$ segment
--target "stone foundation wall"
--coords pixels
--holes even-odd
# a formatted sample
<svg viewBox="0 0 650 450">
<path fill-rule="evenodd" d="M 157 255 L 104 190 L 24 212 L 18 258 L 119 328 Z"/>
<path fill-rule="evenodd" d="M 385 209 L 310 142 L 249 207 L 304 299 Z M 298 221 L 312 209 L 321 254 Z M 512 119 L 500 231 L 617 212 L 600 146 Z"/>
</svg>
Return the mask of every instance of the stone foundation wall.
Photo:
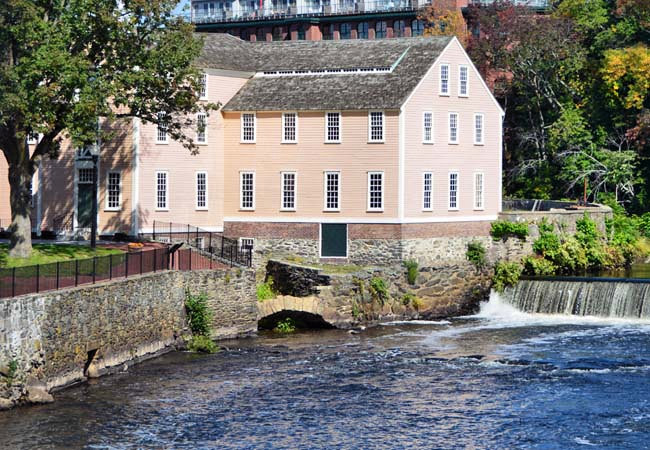
<svg viewBox="0 0 650 450">
<path fill-rule="evenodd" d="M 594 205 L 596 206 L 585 208 L 579 208 L 574 210 L 562 209 L 551 209 L 548 211 L 505 211 L 499 214 L 499 219 L 515 222 L 521 222 L 538 223 L 544 219 L 548 222 L 553 224 L 557 230 L 572 234 L 576 233 L 576 221 L 583 218 L 586 212 L 596 224 L 600 232 L 604 234 L 606 230 L 606 219 L 612 218 L 613 214 L 610 207 L 602 205 Z"/>
<path fill-rule="evenodd" d="M 161 272 L 89 286 L 0 300 L 0 410 L 21 402 L 48 399 L 50 390 L 108 372 L 127 363 L 151 357 L 174 348 L 188 332 L 185 319 L 184 302 L 187 290 L 196 293 L 207 291 L 210 305 L 214 311 L 214 337 L 226 337 L 255 331 L 257 315 L 254 272 L 233 269 L 229 271 Z"/>
</svg>

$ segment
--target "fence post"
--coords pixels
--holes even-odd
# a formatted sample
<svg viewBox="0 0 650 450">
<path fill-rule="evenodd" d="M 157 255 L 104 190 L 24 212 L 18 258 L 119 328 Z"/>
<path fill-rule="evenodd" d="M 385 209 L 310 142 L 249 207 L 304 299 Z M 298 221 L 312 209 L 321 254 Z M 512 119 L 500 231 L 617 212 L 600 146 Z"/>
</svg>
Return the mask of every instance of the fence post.
<svg viewBox="0 0 650 450">
<path fill-rule="evenodd" d="M 129 257 L 130 253 L 127 251 L 126 255 L 125 264 L 125 278 L 128 278 L 129 266 Z"/>
<path fill-rule="evenodd" d="M 140 275 L 142 275 L 143 271 L 143 250 L 140 250 Z"/>
<path fill-rule="evenodd" d="M 60 263 L 58 260 L 56 263 L 56 289 L 58 290 L 60 286 Z"/>
<path fill-rule="evenodd" d="M 39 293 L 40 289 L 40 279 L 39 281 L 40 275 L 40 264 L 37 264 L 36 267 L 36 292 Z"/>
<path fill-rule="evenodd" d="M 190 226 L 188 223 L 187 228 L 187 242 L 189 245 L 190 241 Z"/>
<path fill-rule="evenodd" d="M 197 228 L 196 226 L 196 245 L 198 248 L 199 229 L 198 226 Z"/>
<path fill-rule="evenodd" d="M 154 219 L 153 224 L 153 231 L 152 236 L 153 234 L 152 238 L 155 242 L 156 239 L 156 228 L 155 230 L 156 225 L 156 221 Z"/>
<path fill-rule="evenodd" d="M 15 297 L 15 290 L 16 272 L 16 267 L 13 267 L 12 270 L 12 297 Z"/>
<path fill-rule="evenodd" d="M 93 258 L 93 274 L 92 281 L 94 285 L 96 281 L 96 261 L 97 257 L 95 255 Z"/>
<path fill-rule="evenodd" d="M 233 247 L 231 244 L 229 248 L 230 249 L 229 254 L 230 252 L 230 266 L 233 267 Z"/>
<path fill-rule="evenodd" d="M 189 251 L 189 269 L 191 272 L 192 268 L 192 250 L 190 246 Z"/>
<path fill-rule="evenodd" d="M 210 253 L 213 253 L 212 244 L 212 232 L 209 232 L 209 244 L 208 248 Z"/>
<path fill-rule="evenodd" d="M 153 255 L 153 270 L 154 274 L 156 272 L 157 260 L 157 248 L 154 248 Z"/>
<path fill-rule="evenodd" d="M 78 259 L 75 259 L 75 286 L 78 286 Z"/>
<path fill-rule="evenodd" d="M 222 233 L 221 238 L 221 258 L 225 257 L 224 256 L 224 237 Z"/>
<path fill-rule="evenodd" d="M 172 222 L 169 222 L 169 242 L 172 243 Z"/>
</svg>

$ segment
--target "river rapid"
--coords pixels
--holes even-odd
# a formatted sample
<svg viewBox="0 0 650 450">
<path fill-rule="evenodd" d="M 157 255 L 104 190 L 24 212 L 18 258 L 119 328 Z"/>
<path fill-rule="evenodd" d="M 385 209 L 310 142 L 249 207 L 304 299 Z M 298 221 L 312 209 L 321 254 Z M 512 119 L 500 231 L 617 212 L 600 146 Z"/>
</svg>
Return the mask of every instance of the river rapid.
<svg viewBox="0 0 650 450">
<path fill-rule="evenodd" d="M 352 334 L 339 330 L 300 333 L 285 337 L 269 336 L 223 342 L 224 351 L 211 356 L 176 352 L 129 368 L 122 373 L 55 393 L 56 403 L 0 413 L 0 448 L 379 448 L 650 448 L 650 322 L 601 319 L 586 317 L 531 315 L 520 313 L 494 295 L 478 315 L 449 321 L 394 323 Z"/>
</svg>

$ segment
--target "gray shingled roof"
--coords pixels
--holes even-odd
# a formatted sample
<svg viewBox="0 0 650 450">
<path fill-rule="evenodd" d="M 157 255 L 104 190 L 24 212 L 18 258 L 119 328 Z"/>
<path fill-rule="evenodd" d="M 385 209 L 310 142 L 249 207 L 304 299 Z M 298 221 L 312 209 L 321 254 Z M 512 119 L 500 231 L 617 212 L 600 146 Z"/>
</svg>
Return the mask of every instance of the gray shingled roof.
<svg viewBox="0 0 650 450">
<path fill-rule="evenodd" d="M 250 71 L 312 70 L 382 67 L 396 66 L 391 73 L 340 74 L 265 77 L 251 78 L 233 98 L 222 108 L 226 111 L 334 110 L 385 109 L 398 109 L 452 38 L 448 37 L 408 38 L 373 40 L 305 41 L 291 41 L 267 43 L 247 43 L 231 36 L 213 34 L 206 37 L 204 51 L 198 63 L 203 67 Z"/>
</svg>

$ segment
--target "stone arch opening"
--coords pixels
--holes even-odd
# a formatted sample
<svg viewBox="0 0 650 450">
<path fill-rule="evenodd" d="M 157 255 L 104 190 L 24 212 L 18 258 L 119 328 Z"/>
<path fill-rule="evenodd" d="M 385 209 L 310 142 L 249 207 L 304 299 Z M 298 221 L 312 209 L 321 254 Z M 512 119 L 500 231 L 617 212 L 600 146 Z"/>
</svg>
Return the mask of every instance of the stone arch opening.
<svg viewBox="0 0 650 450">
<path fill-rule="evenodd" d="M 266 316 L 258 320 L 258 330 L 271 330 L 275 328 L 279 322 L 289 318 L 293 319 L 297 328 L 302 330 L 315 329 L 331 329 L 335 328 L 333 325 L 323 319 L 321 315 L 303 311 L 289 310 L 282 310 Z"/>
</svg>

